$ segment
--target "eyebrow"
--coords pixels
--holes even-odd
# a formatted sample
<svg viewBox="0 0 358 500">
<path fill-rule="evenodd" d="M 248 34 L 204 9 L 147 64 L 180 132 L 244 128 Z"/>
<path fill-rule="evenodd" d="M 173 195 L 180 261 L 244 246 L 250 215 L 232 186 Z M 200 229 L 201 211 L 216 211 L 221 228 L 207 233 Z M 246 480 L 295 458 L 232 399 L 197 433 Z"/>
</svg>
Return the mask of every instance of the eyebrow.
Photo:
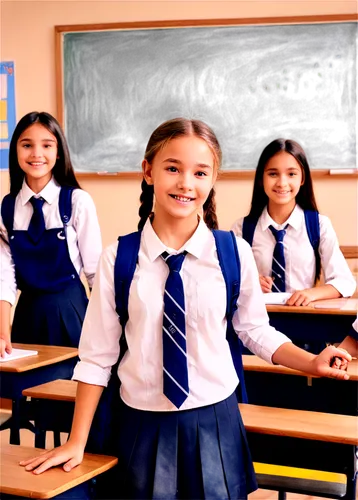
<svg viewBox="0 0 358 500">
<path fill-rule="evenodd" d="M 163 159 L 163 164 L 164 163 L 168 162 L 180 165 L 183 163 L 179 160 L 174 158 L 168 158 L 164 160 Z M 195 166 L 200 168 L 207 169 L 212 169 L 212 166 L 209 165 L 204 163 L 196 163 Z"/>
<path fill-rule="evenodd" d="M 49 138 L 47 139 L 42 139 L 42 142 L 56 142 L 54 143 L 58 142 L 54 139 Z M 22 139 L 21 138 L 20 142 L 30 142 L 33 140 L 30 138 L 26 138 L 26 137 Z"/>
<path fill-rule="evenodd" d="M 265 168 L 265 171 L 278 171 L 279 169 L 275 167 L 268 167 L 270 168 Z M 300 170 L 300 168 L 298 167 L 290 167 L 286 170 L 291 171 Z"/>
</svg>

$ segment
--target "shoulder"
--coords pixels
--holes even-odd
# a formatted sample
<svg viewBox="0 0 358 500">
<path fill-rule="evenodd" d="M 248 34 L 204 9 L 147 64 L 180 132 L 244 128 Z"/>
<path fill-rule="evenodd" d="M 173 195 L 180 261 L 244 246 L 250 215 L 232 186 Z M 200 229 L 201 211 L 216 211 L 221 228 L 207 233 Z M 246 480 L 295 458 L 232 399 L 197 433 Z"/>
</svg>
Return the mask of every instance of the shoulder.
<svg viewBox="0 0 358 500">
<path fill-rule="evenodd" d="M 333 232 L 334 234 L 334 231 L 332 223 L 329 217 L 321 214 L 319 214 L 319 222 L 320 230 L 321 234 L 325 234 L 328 230 L 328 232 Z"/>
<path fill-rule="evenodd" d="M 80 205 L 84 205 L 84 206 L 88 205 L 92 205 L 94 204 L 93 200 L 91 196 L 88 192 L 83 190 L 79 188 L 75 188 L 72 193 L 72 202 L 73 206 Z"/>
<path fill-rule="evenodd" d="M 108 246 L 103 250 L 100 258 L 99 267 L 100 270 L 109 270 L 113 272 L 114 267 L 117 254 L 118 242 L 119 241 L 116 241 Z"/>
<path fill-rule="evenodd" d="M 242 227 L 244 218 L 242 217 L 235 221 L 231 227 L 231 229 L 237 237 L 242 235 Z"/>
</svg>

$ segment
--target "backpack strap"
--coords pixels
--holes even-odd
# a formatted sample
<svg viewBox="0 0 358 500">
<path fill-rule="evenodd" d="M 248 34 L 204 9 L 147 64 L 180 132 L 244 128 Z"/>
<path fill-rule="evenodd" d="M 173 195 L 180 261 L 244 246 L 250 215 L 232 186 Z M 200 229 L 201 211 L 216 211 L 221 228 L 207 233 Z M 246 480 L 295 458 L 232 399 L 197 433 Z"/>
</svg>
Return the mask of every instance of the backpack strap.
<svg viewBox="0 0 358 500">
<path fill-rule="evenodd" d="M 114 269 L 114 283 L 115 293 L 116 311 L 119 317 L 123 332 L 128 319 L 128 307 L 129 291 L 137 263 L 141 237 L 141 230 L 118 238 L 118 246 Z"/>
<path fill-rule="evenodd" d="M 215 239 L 219 263 L 223 274 L 226 286 L 227 298 L 226 312 L 227 326 L 226 338 L 229 344 L 234 365 L 240 382 L 237 390 L 237 394 L 239 402 L 247 403 L 248 400 L 246 391 L 242 358 L 242 343 L 234 330 L 232 323 L 232 319 L 234 314 L 237 309 L 237 301 L 240 293 L 241 273 L 240 259 L 239 257 L 235 235 L 232 231 L 212 230 Z"/>
<path fill-rule="evenodd" d="M 61 189 L 59 199 L 59 210 L 61 219 L 64 225 L 67 225 L 71 217 L 72 213 L 72 193 L 75 188 L 71 186 L 62 186 Z"/>
<path fill-rule="evenodd" d="M 10 194 L 7 194 L 3 199 L 1 206 L 1 215 L 3 223 L 7 231 L 8 235 L 11 235 L 13 228 L 14 214 L 16 197 Z"/>
<path fill-rule="evenodd" d="M 317 211 L 309 210 L 304 210 L 304 213 L 306 228 L 310 242 L 315 252 L 318 251 L 319 246 L 320 242 L 320 232 L 319 219 L 319 215 Z"/>
<path fill-rule="evenodd" d="M 258 220 L 248 216 L 247 216 L 243 218 L 242 233 L 242 238 L 246 240 L 252 248 L 252 246 L 253 240 L 256 227 Z"/>
<path fill-rule="evenodd" d="M 313 248 L 316 261 L 316 276 L 318 272 L 317 266 L 320 261 L 319 251 L 320 239 L 319 212 L 312 210 L 304 210 L 304 215 L 307 233 L 312 247 Z"/>
</svg>

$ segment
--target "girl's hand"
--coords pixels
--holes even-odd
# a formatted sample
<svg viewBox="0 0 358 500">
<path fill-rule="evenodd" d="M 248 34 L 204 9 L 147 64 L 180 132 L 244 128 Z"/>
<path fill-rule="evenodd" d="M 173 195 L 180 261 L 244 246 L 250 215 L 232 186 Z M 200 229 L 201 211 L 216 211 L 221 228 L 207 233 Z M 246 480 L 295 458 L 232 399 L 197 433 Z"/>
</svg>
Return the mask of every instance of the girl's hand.
<svg viewBox="0 0 358 500">
<path fill-rule="evenodd" d="M 267 293 L 271 292 L 273 280 L 272 278 L 268 276 L 264 276 L 260 275 L 259 277 L 261 288 L 263 293 Z"/>
<path fill-rule="evenodd" d="M 22 461 L 18 464 L 25 467 L 25 471 L 33 471 L 34 474 L 40 474 L 50 468 L 64 463 L 63 468 L 66 472 L 68 472 L 81 463 L 83 459 L 84 451 L 82 447 L 75 443 L 73 443 L 69 440 L 66 444 L 52 450 L 44 452 L 38 456 L 27 460 Z"/>
<path fill-rule="evenodd" d="M 10 339 L 0 337 L 0 356 L 3 357 L 5 356 L 5 352 L 9 354 L 11 354 L 12 350 L 12 347 Z"/>
<path fill-rule="evenodd" d="M 343 350 L 332 346 L 328 346 L 318 355 L 313 358 L 312 363 L 312 374 L 320 376 L 335 378 L 341 380 L 348 380 L 349 376 L 344 370 L 335 368 L 330 366 L 334 361 L 335 356 L 339 358 L 344 362 L 349 363 L 352 359 L 351 355 Z"/>
<path fill-rule="evenodd" d="M 348 366 L 348 361 L 345 359 L 337 356 L 333 358 L 333 359 L 331 362 L 331 367 L 336 369 L 340 369 L 341 370 L 346 371 Z M 347 351 L 338 346 L 338 349 L 342 350 L 342 351 L 347 353 Z"/>
<path fill-rule="evenodd" d="M 312 301 L 317 300 L 315 288 L 310 288 L 310 289 L 306 289 L 299 291 L 294 292 L 292 296 L 287 300 L 286 305 L 295 306 L 305 306 L 309 305 Z"/>
</svg>

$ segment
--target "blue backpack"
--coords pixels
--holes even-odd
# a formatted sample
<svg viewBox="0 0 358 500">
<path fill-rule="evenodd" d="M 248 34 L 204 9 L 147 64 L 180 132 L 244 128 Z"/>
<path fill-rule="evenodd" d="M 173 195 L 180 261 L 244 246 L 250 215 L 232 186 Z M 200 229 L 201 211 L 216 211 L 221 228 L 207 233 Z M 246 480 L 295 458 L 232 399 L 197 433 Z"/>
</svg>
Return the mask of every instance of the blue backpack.
<svg viewBox="0 0 358 500">
<path fill-rule="evenodd" d="M 314 251 L 315 256 L 316 260 L 316 276 L 317 274 L 317 264 L 319 261 L 320 228 L 319 223 L 319 215 L 317 211 L 309 210 L 304 210 L 304 215 L 306 228 L 310 243 Z M 242 232 L 242 237 L 252 246 L 255 230 L 259 219 L 250 216 L 246 216 L 243 221 Z"/>
<path fill-rule="evenodd" d="M 116 440 L 114 435 L 118 426 L 119 402 L 119 395 L 120 382 L 117 375 L 118 366 L 127 349 L 127 345 L 124 332 L 128 317 L 128 304 L 130 287 L 137 263 L 141 237 L 141 230 L 118 238 L 118 246 L 114 269 L 114 280 L 116 309 L 123 332 L 120 341 L 120 356 L 118 362 L 112 368 L 112 375 L 108 385 L 104 390 L 93 421 L 86 448 L 87 452 L 112 454 L 116 452 L 115 446 Z M 234 365 L 240 382 L 236 391 L 238 401 L 247 403 L 247 395 L 245 385 L 242 358 L 242 344 L 232 325 L 232 317 L 237 308 L 237 301 L 240 290 L 240 263 L 235 236 L 233 232 L 213 230 L 213 234 L 215 238 L 219 261 L 226 284 L 227 298 L 226 314 L 227 324 L 226 338 L 229 344 Z"/>
</svg>

